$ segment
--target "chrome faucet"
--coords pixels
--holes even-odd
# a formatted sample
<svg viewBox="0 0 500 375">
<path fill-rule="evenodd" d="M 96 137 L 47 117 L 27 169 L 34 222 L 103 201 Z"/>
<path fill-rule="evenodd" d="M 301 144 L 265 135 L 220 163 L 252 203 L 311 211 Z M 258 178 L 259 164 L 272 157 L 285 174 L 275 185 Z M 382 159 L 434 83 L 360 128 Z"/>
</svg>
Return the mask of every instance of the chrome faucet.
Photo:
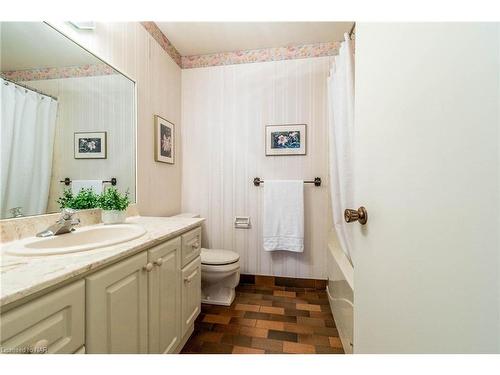
<svg viewBox="0 0 500 375">
<path fill-rule="evenodd" d="M 75 230 L 74 226 L 78 225 L 80 223 L 80 219 L 72 216 L 76 214 L 75 210 L 67 208 L 62 210 L 61 215 L 57 222 L 41 232 L 36 234 L 37 237 L 48 237 L 68 233 Z"/>
</svg>

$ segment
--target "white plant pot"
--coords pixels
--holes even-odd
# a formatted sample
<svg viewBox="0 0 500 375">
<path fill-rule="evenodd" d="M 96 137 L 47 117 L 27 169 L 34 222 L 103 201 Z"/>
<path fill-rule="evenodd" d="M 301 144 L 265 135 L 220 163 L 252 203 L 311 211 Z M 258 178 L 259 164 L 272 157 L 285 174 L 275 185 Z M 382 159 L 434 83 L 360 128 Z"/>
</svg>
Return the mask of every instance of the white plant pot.
<svg viewBox="0 0 500 375">
<path fill-rule="evenodd" d="M 102 210 L 101 216 L 103 224 L 117 224 L 124 223 L 126 219 L 126 210 Z"/>
</svg>

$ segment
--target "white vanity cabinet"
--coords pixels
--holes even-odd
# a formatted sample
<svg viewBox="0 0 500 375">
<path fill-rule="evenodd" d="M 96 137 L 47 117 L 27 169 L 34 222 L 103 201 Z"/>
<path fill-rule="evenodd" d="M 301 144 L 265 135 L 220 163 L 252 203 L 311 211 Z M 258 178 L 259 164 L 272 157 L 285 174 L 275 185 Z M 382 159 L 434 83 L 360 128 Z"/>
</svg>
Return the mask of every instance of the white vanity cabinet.
<svg viewBox="0 0 500 375">
<path fill-rule="evenodd" d="M 86 277 L 86 352 L 91 354 L 104 353 L 148 353 L 148 333 L 147 335 L 148 320 L 148 280 L 146 268 L 148 261 L 147 252 L 142 252 Z"/>
<path fill-rule="evenodd" d="M 180 350 L 180 346 L 192 331 L 195 321 L 201 310 L 201 274 L 200 243 L 201 228 L 197 228 L 185 234 L 156 246 L 148 250 L 95 273 L 87 278 L 86 289 L 87 314 L 86 353 L 174 353 Z M 183 267 L 182 261 L 190 261 Z"/>
<path fill-rule="evenodd" d="M 194 323 L 201 310 L 201 260 L 199 255 L 201 248 L 201 228 L 197 227 L 175 238 L 162 243 L 86 277 L 86 353 L 177 353 L 193 330 Z"/>
<path fill-rule="evenodd" d="M 149 353 L 174 353 L 181 340 L 181 325 L 179 324 L 181 317 L 181 280 L 180 276 L 181 254 L 181 238 L 177 238 L 157 246 L 148 251 L 149 270 L 148 279 L 149 286 L 148 291 L 149 338 Z"/>
<path fill-rule="evenodd" d="M 25 351 L 38 351 L 47 346 L 48 353 L 178 353 L 193 331 L 194 323 L 201 310 L 201 262 L 200 258 L 201 228 L 196 227 L 174 238 L 119 260 L 113 264 L 94 272 L 88 272 L 82 280 L 76 281 L 0 314 L 0 341 L 3 352 L 21 347 Z"/>
</svg>

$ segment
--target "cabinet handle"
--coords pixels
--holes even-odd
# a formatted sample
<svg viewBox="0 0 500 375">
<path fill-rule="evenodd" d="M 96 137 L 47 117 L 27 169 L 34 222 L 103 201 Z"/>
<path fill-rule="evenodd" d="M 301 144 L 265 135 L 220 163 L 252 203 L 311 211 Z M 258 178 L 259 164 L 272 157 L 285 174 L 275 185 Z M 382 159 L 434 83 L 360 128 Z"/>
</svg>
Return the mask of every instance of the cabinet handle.
<svg viewBox="0 0 500 375">
<path fill-rule="evenodd" d="M 198 267 L 191 275 L 185 278 L 184 277 L 184 282 L 189 283 L 191 282 L 198 272 Z"/>
<path fill-rule="evenodd" d="M 143 270 L 148 271 L 146 272 L 151 272 L 154 266 L 153 267 L 153 263 L 147 263 L 144 267 L 143 265 Z"/>
<path fill-rule="evenodd" d="M 161 266 L 163 263 L 163 259 L 161 258 L 159 258 L 153 262 L 155 264 L 153 265 Z"/>
<path fill-rule="evenodd" d="M 198 248 L 199 246 L 199 242 L 197 241 L 192 244 L 192 248 Z"/>
<path fill-rule="evenodd" d="M 46 354 L 48 351 L 48 343 L 49 343 L 47 339 L 41 339 L 34 344 L 32 348 L 32 353 L 37 354 Z"/>
</svg>

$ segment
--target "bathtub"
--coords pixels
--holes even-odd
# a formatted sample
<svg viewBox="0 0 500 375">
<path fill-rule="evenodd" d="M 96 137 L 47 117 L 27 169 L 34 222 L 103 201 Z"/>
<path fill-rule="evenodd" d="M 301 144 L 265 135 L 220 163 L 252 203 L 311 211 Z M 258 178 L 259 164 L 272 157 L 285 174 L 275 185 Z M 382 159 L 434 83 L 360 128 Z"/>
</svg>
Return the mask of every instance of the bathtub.
<svg viewBox="0 0 500 375">
<path fill-rule="evenodd" d="M 353 298 L 354 291 L 353 284 L 354 270 L 352 265 L 347 257 L 341 249 L 335 235 L 332 231 L 329 235 L 327 254 L 327 271 L 328 279 L 327 292 L 331 309 L 345 353 L 351 354 L 353 351 Z"/>
</svg>

